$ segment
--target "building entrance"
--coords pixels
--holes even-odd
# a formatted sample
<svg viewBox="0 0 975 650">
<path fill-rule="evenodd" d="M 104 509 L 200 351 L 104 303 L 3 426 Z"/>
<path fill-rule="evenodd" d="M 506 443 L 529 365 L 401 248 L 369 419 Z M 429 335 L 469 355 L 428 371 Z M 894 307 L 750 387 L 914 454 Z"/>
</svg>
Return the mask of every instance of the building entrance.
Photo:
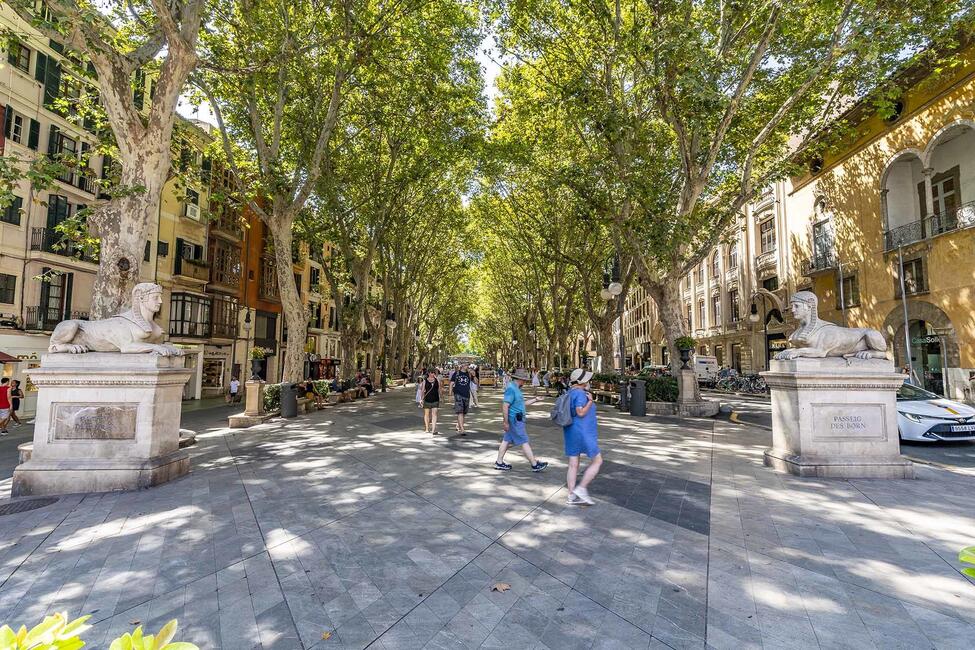
<svg viewBox="0 0 975 650">
<path fill-rule="evenodd" d="M 923 320 L 914 320 L 909 322 L 909 330 L 911 350 L 910 354 L 915 376 L 911 378 L 913 382 L 918 384 L 927 390 L 941 395 L 945 395 L 944 377 L 943 370 L 944 364 L 941 340 L 929 323 Z"/>
</svg>

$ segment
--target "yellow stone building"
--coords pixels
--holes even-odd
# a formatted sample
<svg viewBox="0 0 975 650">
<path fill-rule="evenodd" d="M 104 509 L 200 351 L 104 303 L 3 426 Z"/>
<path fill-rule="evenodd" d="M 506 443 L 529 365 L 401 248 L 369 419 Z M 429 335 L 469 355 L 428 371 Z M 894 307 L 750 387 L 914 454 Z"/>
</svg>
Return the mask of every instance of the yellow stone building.
<svg viewBox="0 0 975 650">
<path fill-rule="evenodd" d="M 787 197 L 789 238 L 793 249 L 791 272 L 820 297 L 820 315 L 836 322 L 879 329 L 887 338 L 899 367 L 909 367 L 917 383 L 951 398 L 973 400 L 971 381 L 975 368 L 975 47 L 960 53 L 961 64 L 940 75 L 921 65 L 904 70 L 894 81 L 902 90 L 894 115 L 884 120 L 868 102 L 856 106 L 843 117 L 855 126 L 854 133 L 810 164 L 808 173 L 794 179 Z"/>
</svg>

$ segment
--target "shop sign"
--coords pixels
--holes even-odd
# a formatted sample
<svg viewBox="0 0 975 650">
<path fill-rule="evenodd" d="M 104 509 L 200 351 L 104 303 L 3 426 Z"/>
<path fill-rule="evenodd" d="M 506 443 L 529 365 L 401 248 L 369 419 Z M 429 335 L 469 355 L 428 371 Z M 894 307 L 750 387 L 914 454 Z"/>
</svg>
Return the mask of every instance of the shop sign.
<svg viewBox="0 0 975 650">
<path fill-rule="evenodd" d="M 788 348 L 788 341 L 785 339 L 778 340 L 770 340 L 768 346 L 770 350 L 782 350 Z"/>
<path fill-rule="evenodd" d="M 922 336 L 911 338 L 912 345 L 923 345 L 933 343 L 940 343 L 940 337 L 933 335 L 928 335 L 926 336 Z"/>
</svg>

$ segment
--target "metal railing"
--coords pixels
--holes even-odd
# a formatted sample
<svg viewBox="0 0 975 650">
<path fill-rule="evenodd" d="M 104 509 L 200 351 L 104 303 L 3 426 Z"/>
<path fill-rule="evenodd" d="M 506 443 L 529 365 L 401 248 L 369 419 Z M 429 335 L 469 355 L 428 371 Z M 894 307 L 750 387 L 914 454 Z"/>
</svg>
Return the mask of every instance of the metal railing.
<svg viewBox="0 0 975 650">
<path fill-rule="evenodd" d="M 52 331 L 58 323 L 62 322 L 66 317 L 75 320 L 89 320 L 89 313 L 86 311 L 70 311 L 67 315 L 62 308 L 35 306 L 29 306 L 25 308 L 24 330 Z"/>
<path fill-rule="evenodd" d="M 945 211 L 889 230 L 884 233 L 884 248 L 888 251 L 946 233 L 975 226 L 975 201 L 971 201 Z"/>
<path fill-rule="evenodd" d="M 811 257 L 802 261 L 801 266 L 802 275 L 808 277 L 837 268 L 837 261 L 834 250 L 827 250 L 822 252 L 818 252 Z"/>
<path fill-rule="evenodd" d="M 42 227 L 31 229 L 30 250 L 47 252 L 88 262 L 97 263 L 98 259 L 97 252 L 88 251 L 83 247 L 78 245 L 56 230 Z"/>
</svg>

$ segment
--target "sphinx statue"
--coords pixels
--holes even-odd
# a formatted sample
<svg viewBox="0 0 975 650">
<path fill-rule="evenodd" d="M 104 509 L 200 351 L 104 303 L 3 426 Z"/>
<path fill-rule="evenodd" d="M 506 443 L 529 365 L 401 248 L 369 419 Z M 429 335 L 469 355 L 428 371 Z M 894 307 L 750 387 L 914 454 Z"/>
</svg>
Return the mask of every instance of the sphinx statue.
<svg viewBox="0 0 975 650">
<path fill-rule="evenodd" d="M 882 359 L 887 357 L 887 341 L 879 331 L 869 328 L 854 328 L 844 327 L 819 319 L 818 314 L 818 298 L 814 293 L 807 291 L 799 291 L 790 299 L 790 309 L 801 326 L 789 336 L 789 341 L 793 347 L 779 352 L 774 358 L 780 360 L 789 360 L 804 357 L 809 358 L 842 357 L 848 359 Z"/>
<path fill-rule="evenodd" d="M 56 326 L 51 336 L 48 352 L 53 353 L 117 352 L 128 353 L 148 353 L 163 356 L 182 356 L 183 350 L 163 342 L 165 332 L 152 320 L 162 306 L 162 286 L 152 283 L 139 283 L 132 289 L 132 307 L 123 313 L 101 320 L 90 321 L 82 320 L 64 320 Z"/>
</svg>

